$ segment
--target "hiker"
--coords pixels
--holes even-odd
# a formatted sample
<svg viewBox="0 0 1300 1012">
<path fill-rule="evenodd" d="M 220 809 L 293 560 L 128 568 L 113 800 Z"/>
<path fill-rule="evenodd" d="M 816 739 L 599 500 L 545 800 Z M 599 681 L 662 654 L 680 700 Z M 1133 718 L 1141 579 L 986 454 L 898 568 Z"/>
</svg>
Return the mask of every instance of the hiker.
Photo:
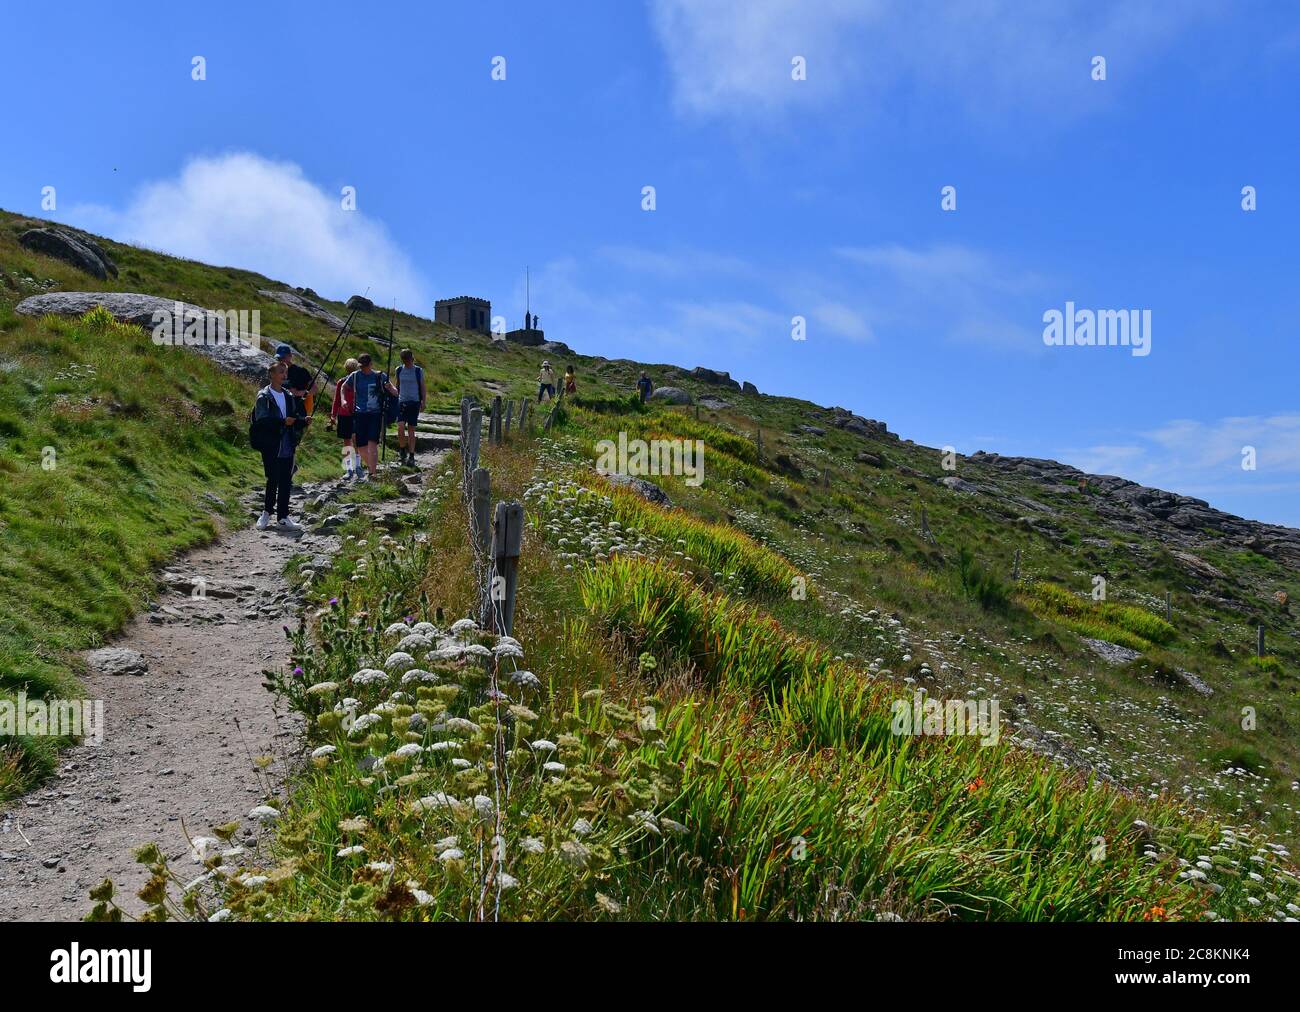
<svg viewBox="0 0 1300 1012">
<path fill-rule="evenodd" d="M 289 503 L 296 448 L 311 419 L 306 413 L 304 403 L 285 386 L 288 370 L 283 361 L 277 360 L 268 369 L 268 384 L 258 392 L 253 412 L 250 443 L 261 452 L 266 483 L 264 497 L 264 507 L 256 525 L 260 531 L 270 526 L 273 512 L 280 528 L 300 532 L 301 525 L 289 517 Z"/>
<path fill-rule="evenodd" d="M 292 347 L 282 342 L 276 349 L 276 358 L 286 366 L 285 387 L 298 398 L 304 401 L 305 409 L 308 416 L 313 415 L 314 399 L 314 387 L 312 372 L 303 366 L 294 364 Z"/>
<path fill-rule="evenodd" d="M 346 383 L 346 378 L 359 369 L 359 362 L 354 358 L 348 358 L 344 364 L 345 376 L 336 383 L 330 414 L 330 427 L 335 429 L 342 442 L 343 449 L 342 453 L 346 477 L 350 480 L 355 480 L 360 463 L 354 443 L 354 424 L 355 390 Z"/>
<path fill-rule="evenodd" d="M 370 353 L 363 353 L 357 357 L 359 368 L 347 377 L 344 382 L 351 386 L 354 398 L 353 425 L 354 446 L 362 461 L 357 480 L 364 482 L 377 471 L 378 443 L 384 434 L 384 394 L 396 397 L 399 391 L 389 382 L 388 375 L 373 371 Z"/>
<path fill-rule="evenodd" d="M 538 403 L 542 402 L 544 396 L 551 399 L 555 398 L 555 375 L 549 361 L 543 361 L 539 375 Z"/>
<path fill-rule="evenodd" d="M 401 364 L 396 371 L 398 395 L 398 413 L 397 432 L 401 464 L 416 467 L 416 433 L 418 418 L 426 404 L 426 393 L 423 369 L 414 364 L 413 351 L 404 348 L 400 353 Z"/>
<path fill-rule="evenodd" d="M 576 378 L 573 366 L 571 365 L 566 368 L 564 379 L 564 394 L 569 396 L 576 395 Z"/>
<path fill-rule="evenodd" d="M 653 390 L 653 384 L 644 370 L 640 375 L 636 385 L 642 403 L 647 402 Z"/>
</svg>

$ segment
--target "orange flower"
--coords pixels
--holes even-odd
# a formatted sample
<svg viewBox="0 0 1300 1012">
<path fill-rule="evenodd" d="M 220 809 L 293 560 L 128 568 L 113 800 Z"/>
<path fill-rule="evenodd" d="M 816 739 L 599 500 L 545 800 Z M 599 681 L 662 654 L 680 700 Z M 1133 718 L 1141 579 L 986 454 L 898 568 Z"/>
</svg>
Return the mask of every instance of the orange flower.
<svg viewBox="0 0 1300 1012">
<path fill-rule="evenodd" d="M 1142 915 L 1144 920 L 1159 920 L 1164 918 L 1166 913 L 1166 908 L 1156 905 Z"/>
<path fill-rule="evenodd" d="M 982 777 L 977 776 L 975 780 L 966 785 L 966 790 L 972 793 L 985 785 Z"/>
</svg>

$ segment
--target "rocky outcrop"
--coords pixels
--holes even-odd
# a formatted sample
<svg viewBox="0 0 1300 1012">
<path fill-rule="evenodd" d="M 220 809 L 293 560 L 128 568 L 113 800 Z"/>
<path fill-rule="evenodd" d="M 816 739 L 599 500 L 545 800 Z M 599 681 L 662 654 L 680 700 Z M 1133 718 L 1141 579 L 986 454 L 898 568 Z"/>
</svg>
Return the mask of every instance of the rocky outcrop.
<svg viewBox="0 0 1300 1012">
<path fill-rule="evenodd" d="M 670 386 L 662 386 L 655 389 L 650 396 L 650 400 L 679 405 L 691 405 L 693 401 L 690 393 L 683 389 Z"/>
<path fill-rule="evenodd" d="M 885 423 L 854 414 L 841 407 L 836 407 L 831 409 L 830 425 L 863 437 L 873 437 L 894 436 L 888 430 Z"/>
<path fill-rule="evenodd" d="M 541 351 L 548 354 L 563 355 L 572 355 L 575 353 L 565 343 L 557 341 L 547 341 L 538 346 Z"/>
<path fill-rule="evenodd" d="M 23 233 L 19 238 L 20 244 L 26 248 L 61 260 L 101 280 L 118 276 L 118 268 L 99 244 L 89 237 L 61 228 L 37 228 Z"/>
<path fill-rule="evenodd" d="M 758 395 L 760 390 L 752 383 L 748 381 L 744 381 L 742 384 L 742 392 L 753 395 Z"/>
<path fill-rule="evenodd" d="M 228 333 L 224 314 L 189 304 L 137 293 L 85 292 L 53 292 L 23 299 L 15 308 L 19 314 L 38 317 L 43 315 L 80 316 L 98 306 L 104 306 L 118 321 L 140 326 L 155 344 L 183 347 L 207 357 L 223 369 L 257 383 L 263 382 L 272 357 L 255 345 Z M 157 327 L 166 320 L 168 329 L 161 340 Z M 185 335 L 188 328 L 195 332 L 191 336 Z"/>
<path fill-rule="evenodd" d="M 291 308 L 321 321 L 333 328 L 341 329 L 345 321 L 323 307 L 300 294 L 290 291 L 259 290 L 258 294 L 281 303 Z"/>
<path fill-rule="evenodd" d="M 741 390 L 741 384 L 731 378 L 728 372 L 714 370 L 703 367 L 697 367 L 691 371 L 690 376 L 699 381 L 713 385 L 724 386 L 737 390 Z"/>
<path fill-rule="evenodd" d="M 1221 573 L 1191 550 L 1211 544 L 1222 547 L 1224 543 L 1265 556 L 1290 567 L 1300 568 L 1300 530 L 1252 521 L 1214 509 L 1204 500 L 1153 488 L 1113 475 L 1091 475 L 1071 466 L 1047 459 L 1005 456 L 979 451 L 967 458 L 972 464 L 981 465 L 1014 479 L 1037 481 L 1048 494 L 1087 495 L 1089 504 L 1106 524 L 1124 532 L 1156 536 L 1188 574 L 1203 582 L 1223 578 Z"/>
<path fill-rule="evenodd" d="M 374 302 L 363 296 L 355 295 L 348 299 L 346 304 L 349 309 L 356 309 L 360 312 L 373 312 L 376 308 Z"/>
<path fill-rule="evenodd" d="M 952 491 L 968 494 L 974 494 L 980 491 L 979 487 L 961 478 L 954 476 L 947 476 L 939 479 L 940 484 Z"/>
</svg>

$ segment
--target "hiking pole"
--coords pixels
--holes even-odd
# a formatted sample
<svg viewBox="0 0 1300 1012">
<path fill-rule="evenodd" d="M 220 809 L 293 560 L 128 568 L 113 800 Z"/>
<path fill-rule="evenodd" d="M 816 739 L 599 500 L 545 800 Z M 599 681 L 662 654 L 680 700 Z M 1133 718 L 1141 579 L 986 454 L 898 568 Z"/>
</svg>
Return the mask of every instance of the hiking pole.
<svg viewBox="0 0 1300 1012">
<path fill-rule="evenodd" d="M 395 308 L 390 311 L 390 330 L 388 342 L 387 364 L 385 378 L 386 382 L 391 382 L 391 361 L 394 336 Z M 387 430 L 388 415 L 387 410 L 389 396 L 385 388 L 384 392 L 385 402 L 385 410 L 381 419 L 381 423 L 383 427 L 383 438 L 381 442 L 381 460 L 386 460 Z"/>
<path fill-rule="evenodd" d="M 312 380 L 311 389 L 315 388 L 316 383 L 342 340 L 359 308 L 359 304 L 354 306 L 348 317 L 322 361 L 315 375 Z M 323 398 L 317 398 L 313 404 L 312 417 L 313 417 Z M 365 291 L 368 295 L 369 288 Z"/>
</svg>

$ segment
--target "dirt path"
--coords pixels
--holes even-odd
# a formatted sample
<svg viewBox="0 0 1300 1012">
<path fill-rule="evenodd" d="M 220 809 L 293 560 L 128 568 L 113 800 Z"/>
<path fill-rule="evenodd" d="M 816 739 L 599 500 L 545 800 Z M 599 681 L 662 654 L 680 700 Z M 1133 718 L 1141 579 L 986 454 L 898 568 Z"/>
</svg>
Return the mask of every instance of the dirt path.
<svg viewBox="0 0 1300 1012">
<path fill-rule="evenodd" d="M 264 776 L 277 788 L 301 742 L 295 720 L 276 709 L 276 699 L 262 687 L 261 670 L 280 666 L 288 657 L 283 626 L 296 624 L 300 601 L 281 574 L 293 553 L 310 556 L 310 565 L 324 567 L 341 545 L 332 523 L 300 536 L 245 528 L 174 561 L 164 573 L 161 599 L 132 622 L 112 646 L 138 651 L 149 664 L 145 675 L 91 675 L 85 697 L 104 700 L 105 740 L 98 746 L 79 745 L 65 752 L 56 777 L 0 814 L 0 920 L 79 920 L 91 907 L 87 891 L 108 876 L 118 884 L 123 906 L 136 913 L 144 906 L 134 895 L 148 875 L 132 858 L 133 848 L 150 841 L 159 842 L 181 876 L 201 870 L 189 859 L 181 819 L 192 835 L 205 835 L 211 826 L 241 820 L 240 843 L 253 844 L 257 832 L 246 815 L 265 797 Z M 423 477 L 439 461 L 442 451 L 420 453 L 421 472 L 403 479 L 404 497 L 358 508 L 381 519 L 414 509 Z M 295 494 L 291 512 L 297 517 L 305 499 L 333 500 L 347 486 L 327 482 Z M 275 754 L 277 760 L 260 772 L 251 757 Z M 244 501 L 256 513 L 261 503 L 251 496 Z M 203 597 L 194 596 L 193 587 L 202 580 Z"/>
</svg>

